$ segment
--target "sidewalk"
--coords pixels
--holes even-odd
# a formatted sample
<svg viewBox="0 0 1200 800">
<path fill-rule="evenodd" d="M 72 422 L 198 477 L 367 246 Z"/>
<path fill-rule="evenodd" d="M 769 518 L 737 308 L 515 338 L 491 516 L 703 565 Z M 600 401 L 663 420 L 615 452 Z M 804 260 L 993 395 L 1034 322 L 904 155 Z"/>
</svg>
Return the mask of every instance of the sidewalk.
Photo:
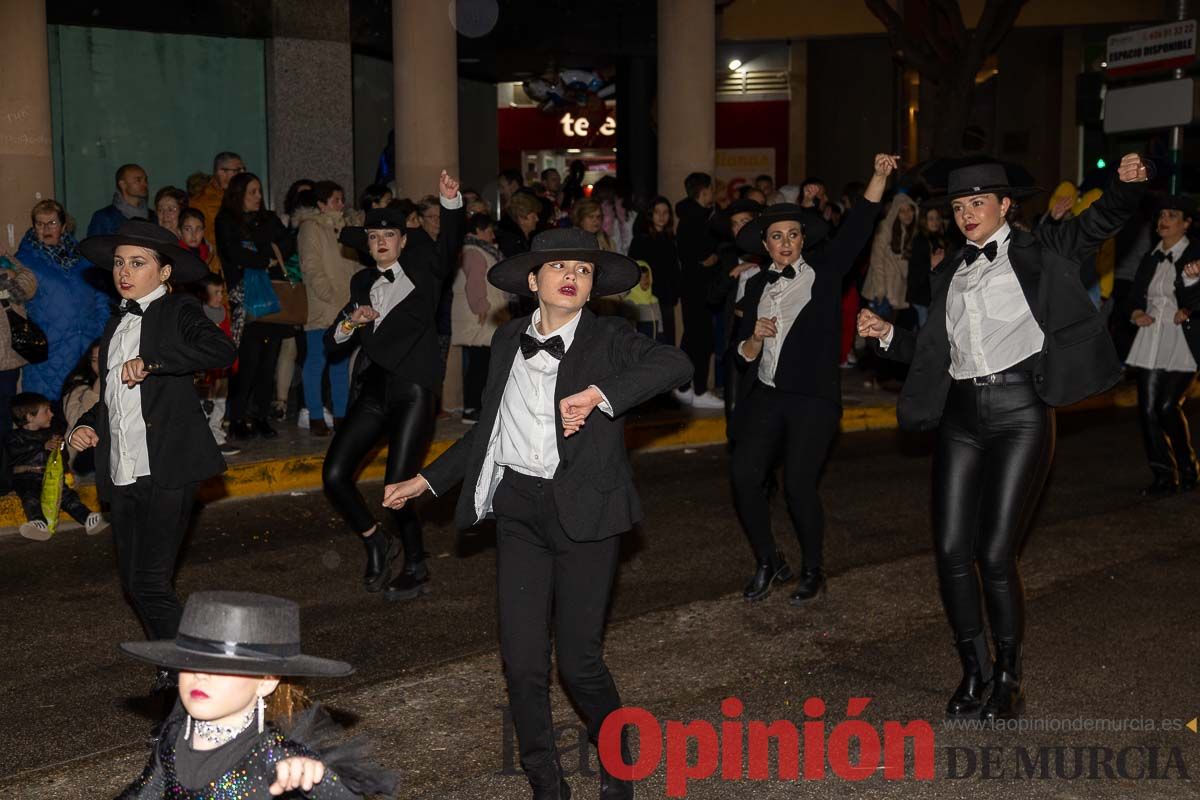
<svg viewBox="0 0 1200 800">
<path fill-rule="evenodd" d="M 323 457 L 330 439 L 312 437 L 307 430 L 297 428 L 293 422 L 275 424 L 281 435 L 273 441 L 255 439 L 245 443 L 241 454 L 227 458 L 228 472 L 201 485 L 198 498 L 202 503 L 320 489 Z M 626 439 L 631 450 L 647 450 L 720 444 L 726 440 L 723 412 L 669 407 L 665 403 L 658 407 L 647 404 L 630 415 Z M 877 388 L 865 373 L 855 370 L 843 374 L 843 413 L 840 430 L 845 433 L 896 428 L 896 393 Z M 1132 384 L 1124 384 L 1064 411 L 1087 410 L 1110 407 L 1135 407 L 1136 391 Z M 426 463 L 435 459 L 469 429 L 456 414 L 449 419 L 439 421 Z M 0 496 L 0 535 L 11 533 L 26 520 L 16 495 Z M 382 480 L 386 463 L 386 451 L 381 448 L 372 456 L 361 474 L 361 480 Z M 77 479 L 76 488 L 85 504 L 94 509 L 99 507 L 93 479 L 88 477 Z M 64 513 L 61 526 L 64 531 L 78 526 Z M 1200 396 L 1195 385 L 1190 396 Z"/>
</svg>

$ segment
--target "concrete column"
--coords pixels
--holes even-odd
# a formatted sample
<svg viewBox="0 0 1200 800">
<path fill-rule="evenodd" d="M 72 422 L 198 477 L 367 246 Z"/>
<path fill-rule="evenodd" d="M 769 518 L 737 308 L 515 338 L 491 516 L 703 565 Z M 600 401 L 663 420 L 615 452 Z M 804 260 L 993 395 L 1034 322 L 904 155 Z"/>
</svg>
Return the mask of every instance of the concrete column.
<svg viewBox="0 0 1200 800">
<path fill-rule="evenodd" d="M 13 249 L 30 225 L 30 210 L 37 201 L 54 195 L 54 174 L 46 14 L 45 0 L 0 0 L 0 49 L 6 64 L 0 72 L 0 188 L 0 248 L 9 248 L 9 226 L 12 226 Z"/>
<path fill-rule="evenodd" d="M 459 175 L 459 152 L 456 35 L 449 13 L 449 3 L 444 0 L 392 0 L 395 144 L 397 195 L 416 198 L 437 192 L 439 171 L 446 169 L 453 175 Z"/>
<path fill-rule="evenodd" d="M 715 152 L 715 15 L 712 0 L 659 0 L 657 9 L 658 51 L 658 191 L 674 200 L 684 195 L 683 182 L 687 174 L 694 171 L 713 172 Z"/>
<path fill-rule="evenodd" d="M 806 40 L 792 41 L 789 50 L 789 69 L 788 73 L 789 91 L 789 157 L 787 167 L 787 183 L 800 184 L 807 176 L 807 117 L 808 95 L 808 44 Z"/>
<path fill-rule="evenodd" d="M 1077 105 L 1077 81 L 1083 65 L 1082 34 L 1078 28 L 1067 28 L 1062 30 L 1060 122 L 1058 127 L 1060 139 L 1059 148 L 1059 165 L 1058 174 L 1078 183 L 1082 176 L 1080 160 L 1080 129 L 1076 119 Z"/>
<path fill-rule="evenodd" d="M 274 209 L 281 212 L 288 187 L 297 179 L 334 180 L 346 189 L 348 206 L 355 196 L 352 83 L 349 0 L 272 0 L 273 36 L 267 41 L 265 50 L 269 156 L 269 194 Z M 252 172 L 260 169 L 259 165 L 247 164 Z"/>
</svg>

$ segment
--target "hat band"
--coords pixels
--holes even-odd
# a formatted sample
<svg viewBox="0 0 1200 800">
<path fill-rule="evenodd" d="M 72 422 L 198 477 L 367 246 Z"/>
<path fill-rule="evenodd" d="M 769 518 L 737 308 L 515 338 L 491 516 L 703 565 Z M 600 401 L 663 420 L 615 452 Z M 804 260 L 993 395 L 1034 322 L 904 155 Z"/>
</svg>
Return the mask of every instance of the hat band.
<svg viewBox="0 0 1200 800">
<path fill-rule="evenodd" d="M 237 642 L 230 642 L 199 638 L 180 633 L 175 637 L 175 643 L 179 648 L 207 655 L 222 655 L 232 657 L 265 660 L 293 657 L 301 654 L 299 643 L 267 644 L 257 644 L 249 645 Z"/>
</svg>

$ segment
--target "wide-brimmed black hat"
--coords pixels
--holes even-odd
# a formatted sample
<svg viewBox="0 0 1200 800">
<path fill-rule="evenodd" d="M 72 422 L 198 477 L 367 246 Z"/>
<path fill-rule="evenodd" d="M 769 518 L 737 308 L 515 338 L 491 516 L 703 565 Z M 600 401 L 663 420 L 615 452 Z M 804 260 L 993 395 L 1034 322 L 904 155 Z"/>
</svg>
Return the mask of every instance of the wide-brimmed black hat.
<svg viewBox="0 0 1200 800">
<path fill-rule="evenodd" d="M 1182 195 L 1170 195 L 1165 197 L 1157 204 L 1156 213 L 1165 210 L 1178 210 L 1187 218 L 1196 219 L 1196 202 L 1189 197 Z"/>
<path fill-rule="evenodd" d="M 640 274 L 637 264 L 626 256 L 600 248 L 594 235 L 577 228 L 563 229 L 559 228 L 545 231 L 536 235 L 531 244 L 531 250 L 508 258 L 490 267 L 487 277 L 491 284 L 507 292 L 530 297 L 534 296 L 528 285 L 528 275 L 546 263 L 553 261 L 584 261 L 592 264 L 594 269 L 592 297 L 601 297 L 627 291 L 639 282 Z"/>
<path fill-rule="evenodd" d="M 711 229 L 719 235 L 726 238 L 732 238 L 732 216 L 741 213 L 749 213 L 756 217 L 766 208 L 756 201 L 749 198 L 739 198 L 712 215 L 710 222 Z"/>
<path fill-rule="evenodd" d="M 983 194 L 995 194 L 1019 200 L 1043 192 L 1042 188 L 1035 186 L 1012 185 L 1005 165 L 999 162 L 982 162 L 963 166 L 950 171 L 945 194 L 932 196 L 924 205 L 944 206 L 954 199 Z"/>
<path fill-rule="evenodd" d="M 367 235 L 368 230 L 395 229 L 400 231 L 402 235 L 407 235 L 406 216 L 402 209 L 386 207 L 387 208 L 373 209 L 367 212 L 362 226 L 348 226 L 343 228 L 339 237 L 339 242 L 369 256 L 369 247 Z"/>
<path fill-rule="evenodd" d="M 180 245 L 177 236 L 156 223 L 140 219 L 132 219 L 124 221 L 115 234 L 95 236 L 84 239 L 79 245 L 81 252 L 94 266 L 108 270 L 112 270 L 114 250 L 120 245 L 131 245 L 151 249 L 163 255 L 172 265 L 171 281 L 178 284 L 191 283 L 202 279 L 210 273 L 207 265 L 186 248 Z"/>
<path fill-rule="evenodd" d="M 830 226 L 816 210 L 793 203 L 778 203 L 769 206 L 757 217 L 749 222 L 739 231 L 736 241 L 739 248 L 749 253 L 762 254 L 767 253 L 764 241 L 765 233 L 773 223 L 788 221 L 800 222 L 804 238 L 803 248 L 807 251 L 828 236 Z"/>
<path fill-rule="evenodd" d="M 348 663 L 302 654 L 300 647 L 299 606 L 294 602 L 273 596 L 244 592 L 211 591 L 194 593 L 188 598 L 175 639 L 121 643 L 120 649 L 128 655 L 168 669 L 259 676 L 339 677 L 351 674 L 354 670 Z"/>
</svg>

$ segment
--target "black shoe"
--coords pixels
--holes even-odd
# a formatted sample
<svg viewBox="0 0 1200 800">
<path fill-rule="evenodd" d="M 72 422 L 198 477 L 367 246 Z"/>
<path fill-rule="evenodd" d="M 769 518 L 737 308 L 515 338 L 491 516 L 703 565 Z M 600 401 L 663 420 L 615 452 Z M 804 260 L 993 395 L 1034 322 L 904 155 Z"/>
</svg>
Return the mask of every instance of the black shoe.
<svg viewBox="0 0 1200 800">
<path fill-rule="evenodd" d="M 759 562 L 756 571 L 742 593 L 746 601 L 758 601 L 766 598 L 775 583 L 785 583 L 793 579 L 793 574 L 782 555 L 777 555 L 771 559 Z"/>
<path fill-rule="evenodd" d="M 255 438 L 258 434 L 254 427 L 244 420 L 230 422 L 228 433 L 230 437 L 240 440 L 249 440 Z"/>
<path fill-rule="evenodd" d="M 220 444 L 218 449 L 222 456 L 231 456 L 236 455 L 242 452 L 241 448 L 231 443 Z"/>
<path fill-rule="evenodd" d="M 1175 494 L 1178 489 L 1174 480 L 1163 477 L 1156 477 L 1152 483 L 1140 491 L 1140 495 L 1144 497 L 1153 498 L 1163 497 Z"/>
<path fill-rule="evenodd" d="M 983 705 L 983 696 L 992 677 L 992 663 L 984 635 L 979 635 L 972 639 L 956 643 L 963 671 L 962 680 L 947 705 L 946 716 L 950 718 L 978 717 Z"/>
<path fill-rule="evenodd" d="M 1020 645 L 997 643 L 995 668 L 992 692 L 979 714 L 979 718 L 983 721 L 1017 719 L 1024 713 L 1025 698 L 1020 675 Z"/>
<path fill-rule="evenodd" d="M 375 532 L 371 536 L 363 537 L 363 541 L 367 551 L 367 561 L 366 568 L 363 578 L 364 586 L 368 592 L 380 592 L 392 577 L 392 562 L 399 556 L 401 548 L 400 543 L 396 538 L 377 527 Z"/>
<path fill-rule="evenodd" d="M 802 605 L 816 598 L 826 590 L 826 580 L 822 569 L 818 568 L 813 570 L 803 570 L 796 588 L 790 596 L 789 601 L 792 605 Z"/>
<path fill-rule="evenodd" d="M 465 424 L 478 424 L 480 417 L 480 413 L 478 409 L 471 409 L 464 412 L 462 416 L 462 422 Z"/>
<path fill-rule="evenodd" d="M 563 779 L 561 768 L 556 765 L 536 771 L 525 771 L 531 787 L 533 800 L 570 800 L 571 794 L 570 785 Z"/>
<path fill-rule="evenodd" d="M 257 433 L 265 439 L 273 439 L 278 437 L 278 433 L 269 423 L 266 419 L 255 419 L 252 424 Z"/>
<path fill-rule="evenodd" d="M 429 593 L 431 589 L 430 584 L 430 572 L 425 561 L 411 562 L 406 562 L 400 574 L 389 584 L 385 593 L 385 598 L 390 601 L 410 600 Z"/>
<path fill-rule="evenodd" d="M 1179 489 L 1179 493 L 1185 493 L 1193 491 L 1196 488 L 1198 481 L 1197 475 L 1193 474 L 1183 477 L 1180 482 Z"/>
<path fill-rule="evenodd" d="M 634 800 L 634 790 L 633 783 L 629 780 L 620 779 L 609 772 L 601 760 L 600 765 L 600 800 Z M 635 763 L 629 747 L 627 730 L 623 730 L 621 736 L 621 752 L 623 763 L 629 765 Z"/>
</svg>

